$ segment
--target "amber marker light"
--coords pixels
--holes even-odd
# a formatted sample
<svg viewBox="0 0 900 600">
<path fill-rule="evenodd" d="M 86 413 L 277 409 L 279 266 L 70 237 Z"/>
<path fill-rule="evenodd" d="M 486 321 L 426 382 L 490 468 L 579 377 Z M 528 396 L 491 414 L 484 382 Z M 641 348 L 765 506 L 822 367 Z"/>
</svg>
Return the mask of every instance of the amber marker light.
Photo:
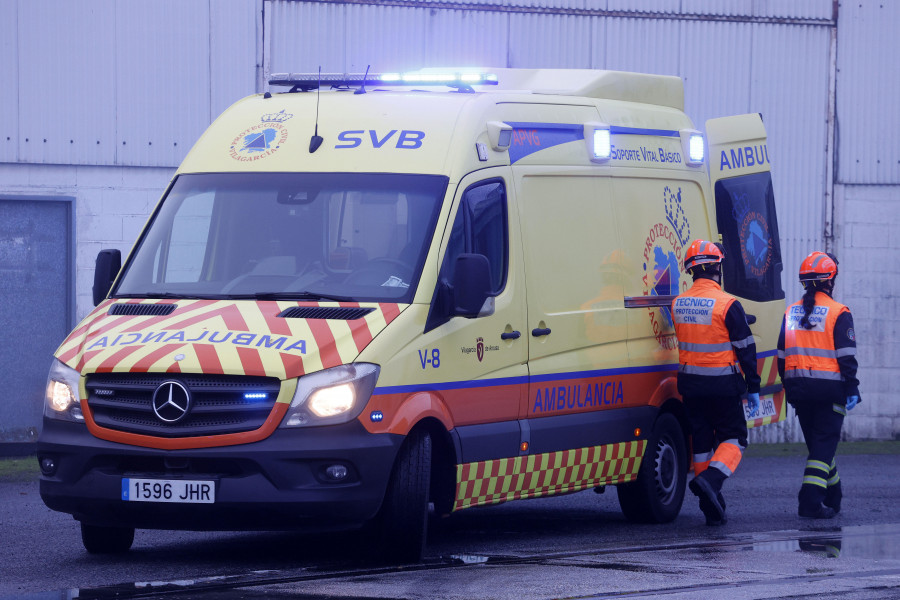
<svg viewBox="0 0 900 600">
<path fill-rule="evenodd" d="M 529 445 L 529 443 L 527 442 L 522 442 L 520 445 L 520 450 L 521 452 L 525 452 L 528 451 Z"/>
<path fill-rule="evenodd" d="M 636 437 L 640 437 L 642 432 L 641 428 L 635 428 L 634 431 L 634 436 Z"/>
</svg>

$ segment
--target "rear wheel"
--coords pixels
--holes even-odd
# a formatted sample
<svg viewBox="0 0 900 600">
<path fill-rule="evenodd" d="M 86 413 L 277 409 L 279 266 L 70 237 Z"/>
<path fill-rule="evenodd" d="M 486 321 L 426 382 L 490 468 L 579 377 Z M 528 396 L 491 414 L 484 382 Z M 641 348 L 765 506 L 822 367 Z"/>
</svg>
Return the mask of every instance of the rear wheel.
<svg viewBox="0 0 900 600">
<path fill-rule="evenodd" d="M 127 527 L 105 527 L 81 523 L 81 530 L 83 545 L 88 552 L 94 554 L 112 554 L 123 553 L 129 550 L 133 543 L 135 530 Z"/>
<path fill-rule="evenodd" d="M 634 522 L 651 523 L 663 523 L 672 521 L 677 517 L 683 502 L 686 484 L 687 455 L 684 434 L 678 421 L 673 414 L 665 413 L 658 417 L 649 440 L 636 481 L 617 486 L 618 497 L 621 508 L 627 519 Z"/>
<path fill-rule="evenodd" d="M 383 558 L 399 562 L 418 562 L 423 555 L 427 533 L 429 491 L 431 474 L 432 440 L 428 433 L 423 430 L 415 430 L 409 434 L 401 448 L 390 478 L 384 502 L 379 517 L 379 539 L 377 545 Z"/>
</svg>

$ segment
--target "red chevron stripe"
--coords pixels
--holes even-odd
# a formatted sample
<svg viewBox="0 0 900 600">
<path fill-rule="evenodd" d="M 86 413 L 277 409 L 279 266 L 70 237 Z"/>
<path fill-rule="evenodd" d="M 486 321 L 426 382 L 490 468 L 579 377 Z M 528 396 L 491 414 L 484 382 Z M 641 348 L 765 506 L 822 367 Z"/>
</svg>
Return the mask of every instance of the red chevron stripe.
<svg viewBox="0 0 900 600">
<path fill-rule="evenodd" d="M 86 352 L 82 354 L 80 359 L 75 368 L 76 371 L 83 374 L 83 369 L 85 364 L 95 356 L 99 354 L 102 350 L 95 350 L 97 351 Z"/>
<path fill-rule="evenodd" d="M 238 347 L 237 351 L 243 367 L 244 373 L 250 376 L 266 376 L 267 374 L 258 350 L 246 347 Z"/>
<path fill-rule="evenodd" d="M 329 368 L 343 364 L 342 360 L 336 346 L 335 338 L 327 321 L 314 319 L 309 319 L 307 323 L 315 339 L 322 363 L 324 368 Z"/>
<path fill-rule="evenodd" d="M 128 346 L 117 351 L 110 356 L 99 365 L 95 371 L 98 373 L 107 373 L 111 372 L 128 356 L 141 348 L 141 346 Z"/>
<path fill-rule="evenodd" d="M 279 353 L 284 366 L 285 374 L 285 379 L 303 376 L 304 372 L 303 361 L 301 356 L 284 353 Z"/>
<path fill-rule="evenodd" d="M 167 344 L 154 350 L 147 355 L 136 362 L 129 371 L 133 372 L 146 372 L 158 361 L 167 355 L 176 352 L 186 344 Z M 172 371 L 171 365 L 166 372 L 180 372 L 180 368 L 173 359 L 174 366 L 177 367 L 177 371 Z"/>
<path fill-rule="evenodd" d="M 400 309 L 398 304 L 380 303 L 379 306 L 381 310 L 385 320 L 386 324 L 389 323 L 397 317 L 400 313 Z"/>
<path fill-rule="evenodd" d="M 363 318 L 347 322 L 349 327 L 358 352 L 360 352 L 372 341 L 373 337 L 368 322 Z M 361 305 L 357 302 L 341 302 L 339 306 L 349 308 L 357 308 Z"/>
<path fill-rule="evenodd" d="M 257 303 L 260 313 L 264 319 L 269 329 L 270 333 L 278 335 L 291 336 L 292 332 L 287 319 L 279 318 L 277 316 L 281 311 L 276 301 L 261 301 Z"/>
<path fill-rule="evenodd" d="M 220 315 L 223 319 L 227 328 L 234 331 L 250 331 L 236 305 L 231 304 L 218 309 L 195 316 L 173 324 L 165 328 L 175 330 L 184 329 L 191 325 L 208 320 Z M 207 306 L 218 301 L 208 301 L 203 303 Z"/>
<path fill-rule="evenodd" d="M 194 350 L 198 358 L 201 372 L 207 374 L 223 374 L 224 372 L 215 347 L 207 344 L 193 344 Z"/>
</svg>

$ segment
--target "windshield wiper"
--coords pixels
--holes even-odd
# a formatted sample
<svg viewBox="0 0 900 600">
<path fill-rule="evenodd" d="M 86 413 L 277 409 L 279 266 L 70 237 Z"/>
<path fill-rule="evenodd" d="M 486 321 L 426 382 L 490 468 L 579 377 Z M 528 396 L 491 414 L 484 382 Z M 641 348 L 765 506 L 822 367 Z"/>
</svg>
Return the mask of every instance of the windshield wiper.
<svg viewBox="0 0 900 600">
<path fill-rule="evenodd" d="M 250 294 L 237 294 L 229 295 L 228 298 L 233 299 L 275 300 L 308 300 L 325 301 L 348 302 L 356 302 L 354 298 L 350 297 L 333 295 L 303 291 L 301 292 L 270 292 Z"/>
</svg>

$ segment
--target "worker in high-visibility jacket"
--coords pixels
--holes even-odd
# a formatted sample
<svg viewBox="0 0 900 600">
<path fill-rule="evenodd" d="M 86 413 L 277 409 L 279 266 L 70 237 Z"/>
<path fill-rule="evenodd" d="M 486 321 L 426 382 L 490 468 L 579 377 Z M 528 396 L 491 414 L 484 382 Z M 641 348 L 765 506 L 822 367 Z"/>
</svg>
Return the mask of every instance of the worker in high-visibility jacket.
<svg viewBox="0 0 900 600">
<path fill-rule="evenodd" d="M 720 246 L 708 241 L 696 240 L 687 249 L 684 267 L 693 277 L 693 286 L 673 301 L 672 312 L 679 349 L 678 390 L 683 399 L 692 434 L 694 477 L 688 487 L 697 496 L 708 526 L 726 523 L 725 502 L 721 492 L 723 483 L 737 468 L 747 444 L 747 429 L 741 394 L 747 393 L 750 414 L 758 414 L 760 378 L 757 372 L 756 346 L 743 308 L 738 300 L 721 289 L 721 264 L 725 258 Z"/>
<path fill-rule="evenodd" d="M 808 450 L 808 457 L 798 498 L 798 515 L 804 518 L 831 518 L 840 511 L 842 495 L 841 484 L 834 458 L 845 414 L 860 402 L 857 375 L 856 342 L 852 316 L 849 308 L 831 299 L 838 270 L 836 258 L 832 255 L 816 251 L 805 258 L 800 267 L 799 278 L 805 289 L 802 299 L 787 308 L 778 341 L 778 369 L 783 382 L 787 400 L 795 408 Z"/>
</svg>

